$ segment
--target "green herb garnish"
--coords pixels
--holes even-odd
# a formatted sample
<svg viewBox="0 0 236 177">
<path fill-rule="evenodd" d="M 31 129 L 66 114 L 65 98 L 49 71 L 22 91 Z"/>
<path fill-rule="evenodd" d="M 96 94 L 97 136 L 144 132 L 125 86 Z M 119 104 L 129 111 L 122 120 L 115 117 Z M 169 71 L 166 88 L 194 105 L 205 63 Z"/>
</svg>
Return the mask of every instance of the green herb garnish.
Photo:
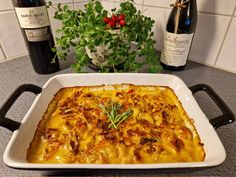
<svg viewBox="0 0 236 177">
<path fill-rule="evenodd" d="M 107 116 L 109 119 L 111 123 L 110 124 L 108 127 L 109 128 L 113 127 L 113 128 L 117 129 L 117 128 L 122 122 L 133 114 L 133 110 L 130 109 L 130 110 L 124 112 L 120 112 L 120 111 L 122 107 L 123 106 L 119 104 L 114 102 L 112 102 L 107 106 L 106 106 L 103 104 L 99 104 L 99 106 Z"/>
</svg>

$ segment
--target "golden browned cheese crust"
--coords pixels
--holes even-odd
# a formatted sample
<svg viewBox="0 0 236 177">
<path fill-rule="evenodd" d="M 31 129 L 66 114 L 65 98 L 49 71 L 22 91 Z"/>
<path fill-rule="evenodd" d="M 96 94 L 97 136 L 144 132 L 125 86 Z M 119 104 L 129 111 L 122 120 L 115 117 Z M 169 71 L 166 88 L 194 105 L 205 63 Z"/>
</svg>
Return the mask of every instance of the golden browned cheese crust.
<svg viewBox="0 0 236 177">
<path fill-rule="evenodd" d="M 204 149 L 193 123 L 184 110 L 173 90 L 167 87 L 157 86 L 142 86 L 127 84 L 121 84 L 117 85 L 90 86 L 63 88 L 57 92 L 53 99 L 48 106 L 47 110 L 44 115 L 38 126 L 33 139 L 27 151 L 27 161 L 31 163 L 70 163 L 93 164 L 130 164 L 153 163 L 188 162 L 196 162 L 203 161 L 205 157 Z M 116 128 L 112 126 L 108 115 L 101 107 L 101 105 L 109 106 L 112 102 L 120 105 L 119 114 L 132 110 L 132 112 L 126 119 L 119 123 Z"/>
</svg>

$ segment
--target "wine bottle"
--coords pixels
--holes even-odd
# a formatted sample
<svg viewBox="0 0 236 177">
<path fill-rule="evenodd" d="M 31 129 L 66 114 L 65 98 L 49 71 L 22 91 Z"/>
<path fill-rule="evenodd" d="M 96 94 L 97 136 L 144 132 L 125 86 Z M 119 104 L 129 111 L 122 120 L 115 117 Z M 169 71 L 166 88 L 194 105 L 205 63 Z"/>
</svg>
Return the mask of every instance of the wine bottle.
<svg viewBox="0 0 236 177">
<path fill-rule="evenodd" d="M 185 68 L 189 54 L 197 23 L 197 5 L 196 0 L 177 0 L 175 4 L 172 4 L 173 8 L 169 16 L 166 27 L 166 30 L 164 34 L 164 43 L 163 50 L 161 56 L 161 65 L 162 65 L 164 69 L 175 71 L 183 70 Z"/>
<path fill-rule="evenodd" d="M 39 74 L 48 74 L 53 73 L 59 70 L 59 62 L 57 57 L 56 57 L 54 52 L 52 52 L 51 48 L 54 47 L 54 42 L 52 32 L 50 27 L 50 23 L 46 7 L 46 2 L 43 0 L 13 0 L 13 6 L 14 4 L 16 14 L 25 40 L 34 70 Z"/>
</svg>

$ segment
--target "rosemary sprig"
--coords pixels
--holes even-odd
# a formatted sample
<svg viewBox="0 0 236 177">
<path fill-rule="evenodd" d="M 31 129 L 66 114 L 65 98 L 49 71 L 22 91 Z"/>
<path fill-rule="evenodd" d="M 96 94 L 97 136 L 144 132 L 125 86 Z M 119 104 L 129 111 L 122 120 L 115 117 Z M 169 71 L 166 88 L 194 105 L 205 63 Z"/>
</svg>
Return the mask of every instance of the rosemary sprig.
<svg viewBox="0 0 236 177">
<path fill-rule="evenodd" d="M 123 106 L 119 104 L 114 102 L 110 102 L 112 103 L 108 105 L 110 106 L 106 106 L 103 104 L 99 104 L 99 106 L 107 116 L 109 119 L 111 123 L 110 124 L 108 127 L 109 128 L 113 127 L 113 128 L 117 129 L 118 126 L 126 119 L 130 116 L 132 115 L 133 111 L 131 109 L 127 111 L 121 113 L 119 112 L 122 107 Z"/>
</svg>

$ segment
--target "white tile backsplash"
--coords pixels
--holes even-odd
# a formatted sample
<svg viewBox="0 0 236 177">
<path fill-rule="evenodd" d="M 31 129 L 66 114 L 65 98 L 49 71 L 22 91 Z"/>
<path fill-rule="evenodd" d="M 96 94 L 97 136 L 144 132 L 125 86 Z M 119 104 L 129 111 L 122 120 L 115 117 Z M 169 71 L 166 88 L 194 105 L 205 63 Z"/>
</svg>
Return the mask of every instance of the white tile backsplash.
<svg viewBox="0 0 236 177">
<path fill-rule="evenodd" d="M 74 0 L 46 0 L 46 3 L 48 3 L 48 1 L 51 1 L 52 3 L 52 4 L 65 3 L 72 3 L 73 1 Z"/>
<path fill-rule="evenodd" d="M 5 10 L 13 9 L 13 5 L 11 0 L 0 0 L 0 11 Z"/>
<path fill-rule="evenodd" d="M 141 4 L 144 3 L 142 2 L 146 0 L 134 0 L 135 4 Z"/>
<path fill-rule="evenodd" d="M 232 15 L 234 10 L 235 4 L 236 6 L 236 1 L 234 0 L 197 0 L 198 8 L 199 11 L 208 12 L 212 13 L 221 14 Z"/>
<path fill-rule="evenodd" d="M 166 23 L 170 12 L 170 9 L 159 8 L 151 7 L 144 6 L 144 15 L 147 16 L 151 17 L 154 21 L 155 19 L 155 25 L 154 23 L 153 29 L 155 36 L 154 34 L 154 38 L 156 41 L 155 48 L 160 51 L 162 50 L 163 44 L 163 35 L 166 27 Z"/>
<path fill-rule="evenodd" d="M 81 3 L 88 2 L 90 0 L 72 0 L 73 3 Z M 98 0 L 100 1 L 102 0 Z"/>
<path fill-rule="evenodd" d="M 225 35 L 230 19 L 230 17 L 226 16 L 213 15 L 209 14 L 199 14 L 198 17 L 198 22 L 196 31 L 190 54 L 190 59 L 197 62 L 204 63 L 209 65 L 214 66 L 218 54 Z"/>
<path fill-rule="evenodd" d="M 169 7 L 170 7 L 170 4 L 172 4 L 176 1 L 174 0 L 144 0 L 144 5 L 154 6 L 161 7 L 166 7 L 164 8 Z"/>
<path fill-rule="evenodd" d="M 196 32 L 190 55 L 191 60 L 209 65 L 236 73 L 236 61 L 234 57 L 236 56 L 236 14 L 236 0 L 197 0 L 199 13 L 199 18 Z M 27 54 L 27 50 L 13 9 L 12 0 L 0 0 L 0 42 L 2 45 L 2 51 L 0 47 L 0 61 L 6 60 L 22 55 Z M 157 50 L 162 50 L 163 42 L 163 34 L 170 11 L 171 10 L 170 5 L 176 1 L 174 0 L 133 0 L 139 10 L 144 10 L 144 14 L 151 17 L 156 21 L 153 30 L 155 32 L 156 46 Z M 69 4 L 70 8 L 80 9 L 84 9 L 84 4 L 88 2 L 88 0 L 51 0 L 55 7 L 58 3 Z M 58 35 L 54 32 L 61 27 L 61 22 L 54 19 L 53 18 L 55 10 L 51 9 L 48 10 L 54 37 Z M 125 0 L 100 0 L 103 6 L 108 10 L 119 6 L 120 2 Z M 228 30 L 229 24 L 231 18 L 233 18 L 232 24 Z M 50 0 L 46 0 L 47 3 Z"/>
<path fill-rule="evenodd" d="M 102 4 L 104 8 L 105 9 L 110 13 L 111 13 L 111 9 L 114 9 L 116 4 L 114 1 L 102 1 Z"/>
<path fill-rule="evenodd" d="M 18 56 L 27 54 L 27 49 L 25 43 L 23 39 L 22 33 L 19 26 L 16 16 L 14 11 L 7 11 L 5 12 L 0 12 L 0 38 L 2 46 L 2 47 L 4 50 L 7 58 L 17 57 Z"/>
<path fill-rule="evenodd" d="M 217 67 L 230 71 L 232 71 L 236 73 L 236 17 L 234 17 L 229 29 L 228 35 L 226 37 L 225 41 L 218 59 L 216 65 Z"/>
<path fill-rule="evenodd" d="M 211 13 L 221 14 L 232 15 L 236 2 L 235 0 L 201 0 L 197 0 L 198 10 L 201 11 Z M 176 1 L 174 0 L 144 0 L 144 5 L 154 6 L 161 7 L 169 8 L 170 6 L 170 4 L 172 4 Z"/>
<path fill-rule="evenodd" d="M 74 9 L 79 9 L 84 10 L 85 8 L 85 4 L 87 4 L 87 2 L 83 2 L 79 3 L 75 3 L 74 5 Z"/>
</svg>

